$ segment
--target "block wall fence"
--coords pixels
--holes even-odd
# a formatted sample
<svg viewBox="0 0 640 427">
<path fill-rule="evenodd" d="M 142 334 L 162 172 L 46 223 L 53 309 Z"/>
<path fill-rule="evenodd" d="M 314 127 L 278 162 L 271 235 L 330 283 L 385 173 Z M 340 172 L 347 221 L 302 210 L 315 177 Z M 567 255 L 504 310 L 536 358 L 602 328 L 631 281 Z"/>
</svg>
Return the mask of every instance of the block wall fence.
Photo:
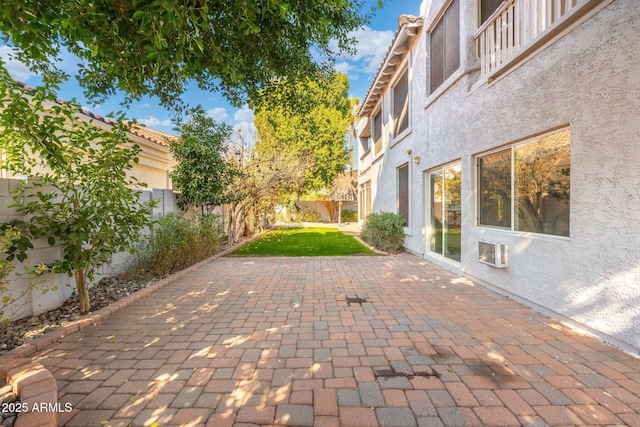
<svg viewBox="0 0 640 427">
<path fill-rule="evenodd" d="M 10 294 L 19 298 L 9 306 L 5 308 L 5 316 L 9 316 L 13 320 L 43 313 L 58 307 L 71 296 L 75 288 L 75 279 L 64 274 L 57 274 L 46 273 L 41 276 L 29 279 L 23 274 L 25 265 L 34 266 L 43 263 L 50 263 L 62 256 L 60 245 L 50 246 L 44 238 L 32 242 L 34 248 L 28 252 L 28 257 L 24 264 L 16 263 L 16 268 L 9 278 L 8 290 Z M 141 203 L 147 203 L 154 199 L 158 201 L 158 205 L 149 211 L 150 218 L 179 210 L 177 203 L 177 195 L 172 190 L 164 189 L 146 189 L 139 191 Z M 10 222 L 15 219 L 25 219 L 9 206 L 14 203 L 11 192 L 20 186 L 20 182 L 15 179 L 0 178 L 0 223 Z M 131 255 L 127 253 L 119 253 L 114 255 L 110 265 L 103 267 L 96 275 L 96 282 L 102 278 L 122 271 Z M 37 288 L 29 290 L 29 280 L 33 280 Z"/>
</svg>

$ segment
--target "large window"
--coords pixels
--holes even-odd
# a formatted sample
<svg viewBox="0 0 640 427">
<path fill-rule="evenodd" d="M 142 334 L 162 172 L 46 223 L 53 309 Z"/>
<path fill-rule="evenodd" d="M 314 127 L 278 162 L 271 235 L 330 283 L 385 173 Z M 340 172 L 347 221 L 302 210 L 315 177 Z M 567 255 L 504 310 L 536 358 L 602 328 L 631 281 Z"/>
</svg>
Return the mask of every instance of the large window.
<svg viewBox="0 0 640 427">
<path fill-rule="evenodd" d="M 430 57 L 429 61 L 430 73 L 430 93 L 434 92 L 450 76 L 460 67 L 460 40 L 459 17 L 459 0 L 453 0 L 443 16 L 430 33 L 429 41 Z"/>
<path fill-rule="evenodd" d="M 405 217 L 405 227 L 409 227 L 409 165 L 405 164 L 397 169 L 398 183 L 398 213 Z"/>
<path fill-rule="evenodd" d="M 373 117 L 372 137 L 374 142 L 374 156 L 381 152 L 382 148 L 382 113 L 380 109 Z"/>
<path fill-rule="evenodd" d="M 510 147 L 509 149 L 497 152 L 478 158 L 477 167 L 478 167 L 479 199 L 479 224 L 484 225 L 502 227 L 511 227 L 511 196 L 512 192 L 511 161 L 512 151 Z"/>
<path fill-rule="evenodd" d="M 461 259 L 462 204 L 461 189 L 461 165 L 457 163 L 428 173 L 430 224 L 430 236 L 429 247 L 430 251 L 457 261 Z"/>
<path fill-rule="evenodd" d="M 504 150 L 477 157 L 478 185 L 478 225 L 501 227 L 518 231 L 565 236 L 569 236 L 570 224 L 570 129 L 566 129 L 510 147 Z"/>
<path fill-rule="evenodd" d="M 394 129 L 394 136 L 400 135 L 403 131 L 407 129 L 409 125 L 409 104 L 408 87 L 409 89 L 408 80 L 408 72 L 406 69 L 393 88 L 393 107 Z"/>
</svg>

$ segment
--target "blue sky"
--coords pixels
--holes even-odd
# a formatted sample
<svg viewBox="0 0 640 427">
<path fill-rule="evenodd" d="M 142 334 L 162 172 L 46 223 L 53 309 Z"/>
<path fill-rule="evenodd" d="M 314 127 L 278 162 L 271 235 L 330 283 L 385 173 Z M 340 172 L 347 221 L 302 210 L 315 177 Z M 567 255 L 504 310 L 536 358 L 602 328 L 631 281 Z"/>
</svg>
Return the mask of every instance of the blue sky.
<svg viewBox="0 0 640 427">
<path fill-rule="evenodd" d="M 378 11 L 368 26 L 353 34 L 357 41 L 357 54 L 347 57 L 339 58 L 336 62 L 336 69 L 347 74 L 351 83 L 350 95 L 363 99 L 396 30 L 398 17 L 402 14 L 418 15 L 421 0 L 385 0 L 383 9 Z M 183 97 L 192 105 L 201 104 L 211 117 L 219 121 L 223 121 L 237 128 L 242 128 L 247 137 L 253 133 L 253 113 L 248 107 L 240 108 L 231 106 L 221 94 L 202 91 L 194 83 Z M 125 110 L 128 117 L 133 118 L 149 127 L 174 134 L 174 125 L 171 121 L 171 112 L 163 108 L 155 98 L 146 98 L 134 103 Z M 90 103 L 84 97 L 81 89 L 72 77 L 69 82 L 65 83 L 58 94 L 59 98 L 67 100 L 75 99 L 82 105 L 97 114 L 106 116 L 123 108 L 119 105 L 121 98 L 113 97 L 101 104 Z M 31 73 L 23 65 L 11 60 L 8 55 L 11 48 L 0 45 L 0 55 L 13 78 L 33 86 L 39 85 L 39 77 Z M 67 73 L 73 76 L 76 69 L 77 60 L 70 55 L 62 56 L 61 66 Z M 365 10 L 369 10 L 379 2 L 376 0 L 366 0 Z"/>
</svg>

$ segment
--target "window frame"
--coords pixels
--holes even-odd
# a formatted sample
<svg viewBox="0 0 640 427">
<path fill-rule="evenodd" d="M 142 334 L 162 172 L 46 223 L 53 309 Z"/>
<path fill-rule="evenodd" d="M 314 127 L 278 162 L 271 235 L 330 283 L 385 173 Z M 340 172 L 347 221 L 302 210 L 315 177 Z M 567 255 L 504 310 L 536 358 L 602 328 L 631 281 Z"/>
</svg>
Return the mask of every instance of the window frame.
<svg viewBox="0 0 640 427">
<path fill-rule="evenodd" d="M 462 206 L 463 202 L 462 187 L 462 173 L 463 171 L 461 158 L 429 169 L 423 172 L 423 177 L 425 189 L 424 191 L 425 215 L 425 228 L 429 231 L 426 235 L 424 253 L 432 256 L 436 256 L 440 259 L 455 263 L 459 265 L 461 260 L 447 255 L 444 237 L 445 228 L 442 229 L 442 245 L 439 252 L 432 247 L 432 243 L 437 242 L 437 238 L 434 231 L 433 220 L 436 213 L 433 206 L 434 195 L 431 178 L 432 175 L 439 173 L 443 183 L 446 176 L 446 171 L 452 169 L 459 169 L 461 180 L 459 189 L 460 191 L 460 203 L 458 211 L 460 212 L 460 230 L 464 229 L 464 224 L 462 220 L 462 215 L 463 211 Z M 441 205 L 440 214 L 443 219 L 447 213 L 446 204 L 446 190 L 443 185 L 441 196 L 442 200 L 440 201 Z M 462 254 L 462 248 L 460 248 L 460 259 Z"/>
<path fill-rule="evenodd" d="M 391 107 L 391 114 L 393 122 L 393 143 L 394 143 L 402 139 L 411 132 L 412 124 L 411 115 L 411 82 L 408 61 L 402 67 L 391 87 L 391 95 L 390 99 Z M 398 133 L 398 117 L 396 114 L 396 89 L 404 77 L 406 77 L 406 92 L 404 105 L 406 105 L 406 126 Z"/>
<path fill-rule="evenodd" d="M 404 227 L 406 232 L 410 228 L 411 222 L 411 203 L 410 199 L 411 191 L 411 176 L 410 161 L 396 167 L 396 209 L 398 214 L 405 216 L 406 221 Z M 406 201 L 406 216 L 402 213 L 403 189 L 401 186 L 401 170 L 406 168 L 406 194 L 404 198 Z"/>
<path fill-rule="evenodd" d="M 568 225 L 568 235 L 546 233 L 537 231 L 530 231 L 518 230 L 516 225 L 517 221 L 516 178 L 516 150 L 527 145 L 565 131 L 569 132 L 569 170 L 571 167 L 571 131 L 570 126 L 564 126 L 543 133 L 507 144 L 494 149 L 474 155 L 474 183 L 475 201 L 474 205 L 475 213 L 475 226 L 479 228 L 508 232 L 514 234 L 566 240 L 570 240 L 571 236 L 571 217 L 570 210 L 571 200 L 570 185 L 569 188 L 569 211 L 567 219 Z M 480 223 L 482 201 L 480 191 L 480 172 L 479 163 L 480 159 L 508 150 L 510 154 L 510 222 L 509 226 L 504 226 L 484 224 Z M 570 182 L 571 176 L 569 171 L 569 180 Z"/>
<path fill-rule="evenodd" d="M 428 50 L 427 95 L 430 96 L 439 91 L 445 84 L 449 78 L 456 74 L 461 65 L 461 44 L 462 38 L 460 33 L 461 29 L 460 24 L 460 0 L 450 0 L 445 6 L 435 22 L 427 31 L 428 36 L 426 46 Z M 433 39 L 437 36 L 441 36 L 442 42 L 442 46 L 435 46 L 441 48 L 441 59 L 439 67 L 435 67 L 434 52 L 435 52 Z M 457 49 L 453 52 L 447 47 L 447 41 L 454 33 L 457 44 Z M 453 11 L 452 6 L 456 7 L 457 21 L 450 21 L 449 11 Z M 434 87 L 434 72 L 437 71 L 443 75 Z M 456 22 L 455 30 L 448 30 L 447 22 Z M 448 63 L 448 59 L 455 58 L 455 63 Z M 448 66 L 455 68 L 448 71 Z M 442 34 L 437 34 L 440 30 Z"/>
<path fill-rule="evenodd" d="M 374 158 L 383 152 L 383 147 L 384 143 L 383 138 L 384 130 L 383 115 L 383 111 L 382 106 L 379 106 L 371 116 L 371 133 L 372 143 L 371 147 L 373 152 L 373 156 Z M 379 138 L 376 132 L 376 119 L 379 115 L 380 127 L 379 131 L 380 133 Z"/>
<path fill-rule="evenodd" d="M 372 206 L 371 191 L 371 181 L 370 179 L 360 184 L 360 189 L 359 212 L 359 219 L 364 221 L 371 212 Z"/>
</svg>

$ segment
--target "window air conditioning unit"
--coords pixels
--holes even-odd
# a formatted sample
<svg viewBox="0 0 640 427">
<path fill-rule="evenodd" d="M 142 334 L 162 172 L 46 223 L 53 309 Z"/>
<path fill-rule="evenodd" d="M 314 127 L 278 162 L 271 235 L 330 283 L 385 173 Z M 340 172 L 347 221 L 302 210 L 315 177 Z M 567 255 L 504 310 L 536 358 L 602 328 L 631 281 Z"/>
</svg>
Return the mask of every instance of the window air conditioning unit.
<svg viewBox="0 0 640 427">
<path fill-rule="evenodd" d="M 507 244 L 484 241 L 479 241 L 479 256 L 478 260 L 483 263 L 499 268 L 507 268 Z"/>
</svg>

